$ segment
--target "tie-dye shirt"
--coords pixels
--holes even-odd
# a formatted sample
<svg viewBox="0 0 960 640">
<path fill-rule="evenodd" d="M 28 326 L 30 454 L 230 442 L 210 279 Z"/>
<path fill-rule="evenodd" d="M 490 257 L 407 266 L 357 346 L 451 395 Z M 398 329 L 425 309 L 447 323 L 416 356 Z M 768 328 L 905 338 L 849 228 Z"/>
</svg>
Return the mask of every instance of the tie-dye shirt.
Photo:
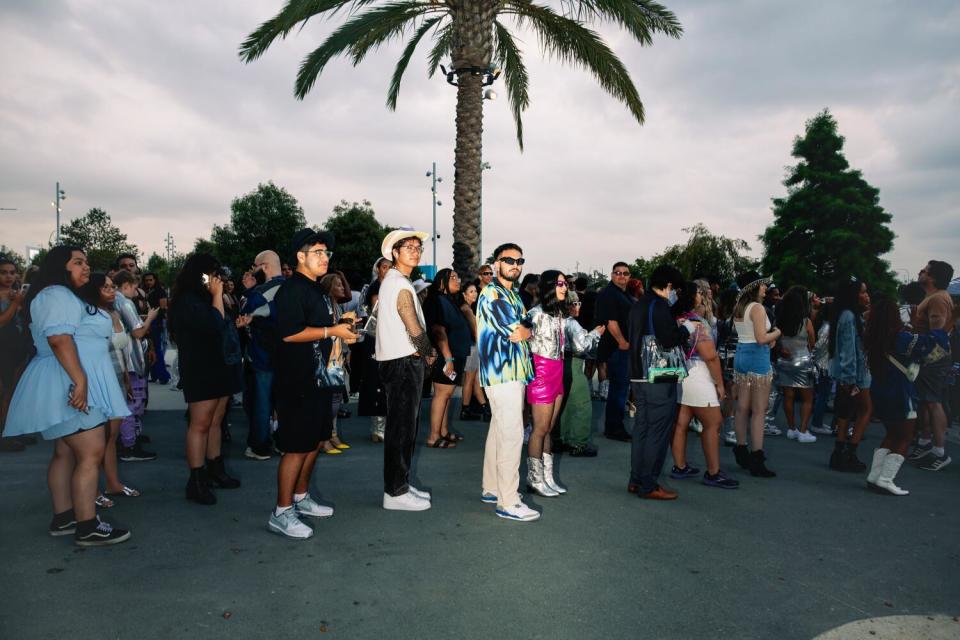
<svg viewBox="0 0 960 640">
<path fill-rule="evenodd" d="M 511 343 L 508 338 L 526 316 L 526 311 L 518 294 L 511 289 L 504 288 L 496 278 L 481 291 L 477 304 L 477 319 L 479 367 L 481 386 L 491 386 L 512 382 L 528 383 L 535 377 L 528 342 Z"/>
</svg>

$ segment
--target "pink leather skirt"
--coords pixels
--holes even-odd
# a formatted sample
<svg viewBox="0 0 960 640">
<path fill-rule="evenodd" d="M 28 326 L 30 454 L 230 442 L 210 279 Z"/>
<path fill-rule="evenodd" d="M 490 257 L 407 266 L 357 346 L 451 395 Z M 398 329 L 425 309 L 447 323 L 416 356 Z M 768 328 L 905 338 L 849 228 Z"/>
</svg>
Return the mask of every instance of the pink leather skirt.
<svg viewBox="0 0 960 640">
<path fill-rule="evenodd" d="M 529 404 L 550 404 L 563 394 L 563 360 L 554 360 L 533 354 L 535 377 L 526 387 L 526 399 Z"/>
</svg>

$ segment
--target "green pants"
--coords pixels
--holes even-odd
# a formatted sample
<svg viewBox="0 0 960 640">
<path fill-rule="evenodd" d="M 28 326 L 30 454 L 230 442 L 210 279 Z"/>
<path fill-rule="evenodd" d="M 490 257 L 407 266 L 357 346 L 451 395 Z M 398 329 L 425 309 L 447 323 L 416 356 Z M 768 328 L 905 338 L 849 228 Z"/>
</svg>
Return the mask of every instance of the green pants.
<svg viewBox="0 0 960 640">
<path fill-rule="evenodd" d="M 574 447 L 588 444 L 591 438 L 592 424 L 592 403 L 588 382 L 583 372 L 584 361 L 578 358 L 571 358 L 570 363 L 572 370 L 572 381 L 564 410 L 560 418 L 560 429 L 562 441 L 568 446 Z"/>
</svg>

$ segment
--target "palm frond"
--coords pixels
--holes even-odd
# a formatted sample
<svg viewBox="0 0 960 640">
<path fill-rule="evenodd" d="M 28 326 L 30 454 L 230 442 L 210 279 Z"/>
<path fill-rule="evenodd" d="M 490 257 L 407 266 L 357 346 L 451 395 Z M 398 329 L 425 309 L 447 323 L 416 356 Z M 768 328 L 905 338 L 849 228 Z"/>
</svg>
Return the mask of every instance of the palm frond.
<svg viewBox="0 0 960 640">
<path fill-rule="evenodd" d="M 570 65 L 588 68 L 605 91 L 624 104 L 639 123 L 645 122 L 644 108 L 632 79 L 622 62 L 596 32 L 585 27 L 579 21 L 558 14 L 551 8 L 535 4 L 529 0 L 511 0 L 508 8 L 500 13 L 515 14 L 520 25 L 528 24 L 537 34 L 544 52 Z"/>
<path fill-rule="evenodd" d="M 452 25 L 447 24 L 438 32 L 435 38 L 435 43 L 429 55 L 428 72 L 428 77 L 432 78 L 435 74 L 443 58 L 451 52 L 454 34 Z"/>
<path fill-rule="evenodd" d="M 608 21 L 613 22 L 630 32 L 642 46 L 651 46 L 653 33 L 658 32 L 678 39 L 684 31 L 674 13 L 662 5 L 652 0 L 570 0 L 562 3 L 569 7 L 567 15 L 571 15 L 580 21 Z"/>
<path fill-rule="evenodd" d="M 392 110 L 396 109 L 399 92 L 402 79 L 404 73 L 416 48 L 423 37 L 438 23 L 443 19 L 443 15 L 426 19 L 407 44 L 395 68 L 388 91 L 387 104 L 388 108 Z"/>
<path fill-rule="evenodd" d="M 277 38 L 284 38 L 300 23 L 305 24 L 310 18 L 327 12 L 334 13 L 345 5 L 349 4 L 354 0 L 289 0 L 277 15 L 263 23 L 243 41 L 239 50 L 239 55 L 244 62 L 249 63 L 262 56 Z"/>
<path fill-rule="evenodd" d="M 352 17 L 334 31 L 320 46 L 305 57 L 298 71 L 295 86 L 295 96 L 301 100 L 307 95 L 325 66 L 335 57 L 349 52 L 354 65 L 358 64 L 367 52 L 393 37 L 399 36 L 412 20 L 424 13 L 437 10 L 434 5 L 414 0 L 403 0 L 372 8 Z"/>
<path fill-rule="evenodd" d="M 508 29 L 500 21 L 495 21 L 495 57 L 498 64 L 502 69 L 505 86 L 513 117 L 515 121 L 518 145 L 523 151 L 523 137 L 522 113 L 529 105 L 529 77 L 522 59 L 522 53 Z"/>
</svg>

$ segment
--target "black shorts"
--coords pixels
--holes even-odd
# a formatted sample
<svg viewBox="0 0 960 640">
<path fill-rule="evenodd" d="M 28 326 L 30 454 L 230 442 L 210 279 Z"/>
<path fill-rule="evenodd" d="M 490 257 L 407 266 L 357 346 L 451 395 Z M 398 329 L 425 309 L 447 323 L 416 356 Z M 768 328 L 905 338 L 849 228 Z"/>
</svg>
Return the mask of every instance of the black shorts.
<svg viewBox="0 0 960 640">
<path fill-rule="evenodd" d="M 452 381 L 444 372 L 445 361 L 443 357 L 438 357 L 431 370 L 431 379 L 433 383 L 445 385 L 462 386 L 462 383 L 466 360 L 466 357 L 455 357 L 453 362 L 455 377 Z"/>
<path fill-rule="evenodd" d="M 851 395 L 850 391 L 853 389 L 854 385 L 838 385 L 834 403 L 834 414 L 835 418 L 847 420 L 855 420 L 857 412 L 857 396 Z M 860 393 L 864 393 L 862 389 Z"/>
<path fill-rule="evenodd" d="M 936 403 L 943 403 L 945 400 L 948 376 L 952 367 L 952 362 L 950 358 L 945 358 L 936 363 L 923 365 L 915 382 L 915 386 L 920 402 L 929 404 Z"/>
<path fill-rule="evenodd" d="M 300 390 L 285 390 L 283 385 L 275 385 L 276 407 L 278 418 L 278 428 L 275 435 L 275 442 L 278 449 L 285 453 L 308 453 L 316 450 L 321 442 L 331 438 L 333 426 L 333 389 L 310 387 Z"/>
</svg>

